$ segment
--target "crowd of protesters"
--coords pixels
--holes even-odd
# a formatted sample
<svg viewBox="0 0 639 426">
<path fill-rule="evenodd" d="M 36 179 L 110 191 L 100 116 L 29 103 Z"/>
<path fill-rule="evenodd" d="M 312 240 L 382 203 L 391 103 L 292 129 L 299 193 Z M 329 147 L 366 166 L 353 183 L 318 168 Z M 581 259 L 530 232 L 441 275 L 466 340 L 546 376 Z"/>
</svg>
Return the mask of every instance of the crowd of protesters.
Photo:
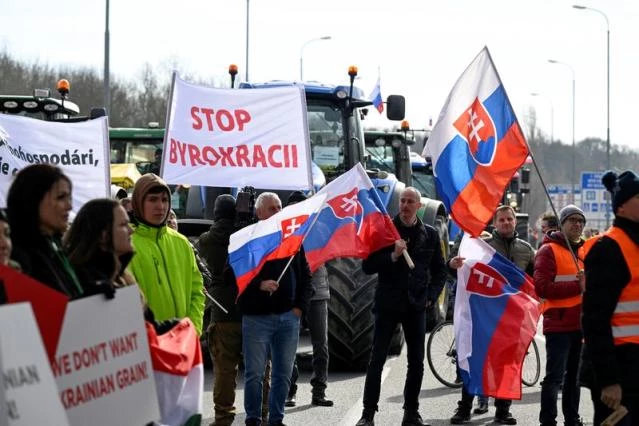
<svg viewBox="0 0 639 426">
<path fill-rule="evenodd" d="M 170 208 L 171 190 L 158 175 L 148 173 L 137 180 L 130 200 L 95 199 L 84 204 L 70 224 L 73 189 L 71 180 L 56 166 L 40 164 L 27 167 L 18 172 L 7 194 L 7 210 L 0 210 L 0 264 L 22 271 L 73 300 L 98 294 L 112 299 L 119 287 L 136 284 L 140 287 L 145 318 L 161 330 L 181 318 L 190 318 L 198 333 L 202 332 L 206 291 L 215 299 L 209 329 L 209 347 L 215 367 L 214 399 L 215 425 L 232 425 L 235 415 L 235 389 L 240 362 L 246 366 L 244 404 L 247 425 L 283 425 L 285 406 L 295 406 L 296 375 L 294 365 L 302 314 L 307 314 L 314 331 L 313 405 L 331 407 L 333 402 L 326 398 L 328 359 L 326 322 L 328 293 L 325 270 L 311 274 L 302 248 L 292 259 L 268 261 L 240 296 L 228 260 L 229 236 L 237 230 L 235 199 L 227 194 L 216 199 L 212 228 L 200 237 L 195 247 L 177 231 L 177 221 Z M 540 425 L 557 425 L 557 397 L 561 390 L 564 422 L 570 426 L 584 425 L 579 413 L 579 387 L 590 388 L 596 425 L 623 406 L 628 412 L 617 425 L 639 425 L 639 177 L 629 170 L 619 175 L 608 171 L 602 181 L 610 193 L 615 217 L 612 227 L 603 234 L 585 228 L 586 218 L 582 210 L 572 204 L 563 208 L 558 216 L 543 216 L 544 235 L 537 251 L 517 237 L 515 212 L 508 206 L 496 209 L 493 234 L 485 236 L 490 244 L 533 277 L 541 302 L 546 340 L 546 374 L 542 383 Z M 424 352 L 424 309 L 434 301 L 445 280 L 445 266 L 455 271 L 465 260 L 457 255 L 443 260 L 437 233 L 415 216 L 421 195 L 415 188 L 406 188 L 400 196 L 400 212 L 394 220 L 402 238 L 393 245 L 370 255 L 364 262 L 364 272 L 381 274 L 376 297 L 375 338 L 364 391 L 364 410 L 358 425 L 372 425 L 379 397 L 379 381 L 392 332 L 398 323 L 403 324 L 408 346 L 408 370 L 402 426 L 426 425 L 418 410 Z M 266 220 L 283 209 L 278 194 L 265 192 L 256 199 L 257 220 Z M 460 424 L 470 420 L 473 396 L 464 391 L 451 423 Z M 509 401 L 496 400 L 496 423 L 516 424 Z M 414 258 L 418 270 L 409 272 L 401 255 L 406 249 Z M 487 399 L 481 398 L 478 414 L 487 412 Z M 304 200 L 304 194 L 296 194 L 288 204 Z M 412 331 L 410 325 L 423 324 Z"/>
</svg>

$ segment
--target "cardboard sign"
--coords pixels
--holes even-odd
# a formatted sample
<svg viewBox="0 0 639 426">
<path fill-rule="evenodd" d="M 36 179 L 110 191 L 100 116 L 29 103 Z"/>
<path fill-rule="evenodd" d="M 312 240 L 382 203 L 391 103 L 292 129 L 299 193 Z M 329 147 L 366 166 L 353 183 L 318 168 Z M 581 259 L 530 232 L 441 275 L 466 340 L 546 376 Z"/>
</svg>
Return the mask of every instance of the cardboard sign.
<svg viewBox="0 0 639 426">
<path fill-rule="evenodd" d="M 68 304 L 62 331 L 54 360 L 51 366 L 57 382 L 60 400 L 67 413 L 70 424 L 80 426 L 143 425 L 160 418 L 155 385 L 139 290 L 137 286 L 131 286 L 117 291 L 115 299 L 109 300 L 100 295 L 74 301 Z"/>
<path fill-rule="evenodd" d="M 237 187 L 250 186 L 263 189 L 304 190 L 312 188 L 310 146 L 304 90 L 301 86 L 284 86 L 265 89 L 250 89 L 240 90 L 211 88 L 185 82 L 174 74 L 164 145 L 162 168 L 162 176 L 168 184 L 187 184 L 222 187 Z"/>
<path fill-rule="evenodd" d="M 30 305 L 25 302 L 0 306 L 0 343 L 2 378 L 4 382 L 6 416 L 8 420 L 8 425 L 15 426 L 21 425 L 30 426 L 42 424 L 59 425 L 69 425 L 65 411 L 59 399 L 56 385 Z"/>
</svg>

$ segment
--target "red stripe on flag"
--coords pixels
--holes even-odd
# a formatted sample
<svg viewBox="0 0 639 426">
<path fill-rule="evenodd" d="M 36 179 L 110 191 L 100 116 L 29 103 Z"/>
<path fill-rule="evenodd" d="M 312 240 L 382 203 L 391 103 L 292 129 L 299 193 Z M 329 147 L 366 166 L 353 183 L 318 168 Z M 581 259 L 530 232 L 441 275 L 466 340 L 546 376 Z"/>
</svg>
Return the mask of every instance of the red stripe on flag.
<svg viewBox="0 0 639 426">
<path fill-rule="evenodd" d="M 147 322 L 146 327 L 149 341 L 151 358 L 154 371 L 158 371 L 174 375 L 187 376 L 194 367 L 202 363 L 202 357 L 199 338 L 194 326 L 190 319 L 184 318 L 169 331 L 163 334 L 158 336 L 153 326 Z"/>
</svg>

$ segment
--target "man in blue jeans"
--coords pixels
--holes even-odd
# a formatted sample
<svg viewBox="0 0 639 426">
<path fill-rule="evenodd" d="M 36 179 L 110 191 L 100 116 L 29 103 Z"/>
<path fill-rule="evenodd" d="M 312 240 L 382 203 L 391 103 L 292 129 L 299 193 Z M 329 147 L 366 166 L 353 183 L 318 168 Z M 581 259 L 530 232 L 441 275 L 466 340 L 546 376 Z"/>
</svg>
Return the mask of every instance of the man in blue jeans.
<svg viewBox="0 0 639 426">
<path fill-rule="evenodd" d="M 421 203 L 421 196 L 418 190 L 412 187 L 406 187 L 400 194 L 400 212 L 393 220 L 401 238 L 393 245 L 372 253 L 363 263 L 363 271 L 368 274 L 378 273 L 378 284 L 376 289 L 374 311 L 375 318 L 373 346 L 366 377 L 363 400 L 364 407 L 361 419 L 357 422 L 357 426 L 373 426 L 380 396 L 381 376 L 392 338 L 398 324 L 402 325 L 407 348 L 407 358 L 408 366 L 404 391 L 404 414 L 401 426 L 426 426 L 419 413 L 419 396 L 424 372 L 425 312 L 426 308 L 435 302 L 445 283 L 446 275 L 446 267 L 442 252 L 439 235 L 434 228 L 421 222 L 416 215 Z M 401 254 L 406 249 L 415 264 L 414 270 L 410 268 Z"/>
<path fill-rule="evenodd" d="M 265 263 L 259 273 L 249 284 L 238 300 L 238 307 L 242 315 L 242 335 L 245 370 L 245 383 L 244 404 L 246 415 L 246 425 L 261 426 L 262 400 L 262 385 L 265 367 L 269 354 L 272 360 L 271 387 L 269 397 L 269 426 L 283 425 L 285 401 L 290 385 L 290 379 L 298 345 L 300 317 L 307 310 L 312 293 L 310 270 L 302 246 L 288 267 L 289 258 L 269 261 Z M 266 192 L 259 195 L 255 203 L 256 215 L 259 220 L 265 220 L 282 210 L 281 202 L 276 193 Z M 284 275 L 276 282 L 286 268 Z"/>
</svg>

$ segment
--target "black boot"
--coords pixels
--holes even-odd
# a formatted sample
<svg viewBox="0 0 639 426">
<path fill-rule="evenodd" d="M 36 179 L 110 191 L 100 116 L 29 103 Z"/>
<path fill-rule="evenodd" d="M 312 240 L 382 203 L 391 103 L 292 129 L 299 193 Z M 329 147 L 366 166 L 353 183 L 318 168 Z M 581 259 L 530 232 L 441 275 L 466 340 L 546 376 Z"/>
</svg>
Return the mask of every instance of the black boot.
<svg viewBox="0 0 639 426">
<path fill-rule="evenodd" d="M 261 426 L 262 422 L 261 419 L 251 418 L 245 420 L 245 425 L 248 426 Z"/>
<path fill-rule="evenodd" d="M 497 409 L 495 414 L 494 421 L 499 424 L 508 425 L 515 425 L 517 424 L 517 420 L 511 414 L 508 409 Z"/>
<path fill-rule="evenodd" d="M 325 395 L 321 395 L 315 396 L 315 394 L 312 398 L 311 404 L 316 406 L 331 407 L 335 404 L 333 401 L 326 398 Z"/>
<path fill-rule="evenodd" d="M 422 418 L 417 410 L 409 410 L 405 409 L 403 418 L 401 426 L 431 426 L 427 423 L 424 423 Z"/>
<path fill-rule="evenodd" d="M 450 420 L 450 424 L 463 424 L 471 419 L 471 408 L 460 402 L 458 402 L 458 407 L 453 415 Z"/>
<path fill-rule="evenodd" d="M 356 426 L 374 426 L 374 411 L 370 411 L 365 409 L 364 408 L 361 419 L 356 423 Z"/>
</svg>

